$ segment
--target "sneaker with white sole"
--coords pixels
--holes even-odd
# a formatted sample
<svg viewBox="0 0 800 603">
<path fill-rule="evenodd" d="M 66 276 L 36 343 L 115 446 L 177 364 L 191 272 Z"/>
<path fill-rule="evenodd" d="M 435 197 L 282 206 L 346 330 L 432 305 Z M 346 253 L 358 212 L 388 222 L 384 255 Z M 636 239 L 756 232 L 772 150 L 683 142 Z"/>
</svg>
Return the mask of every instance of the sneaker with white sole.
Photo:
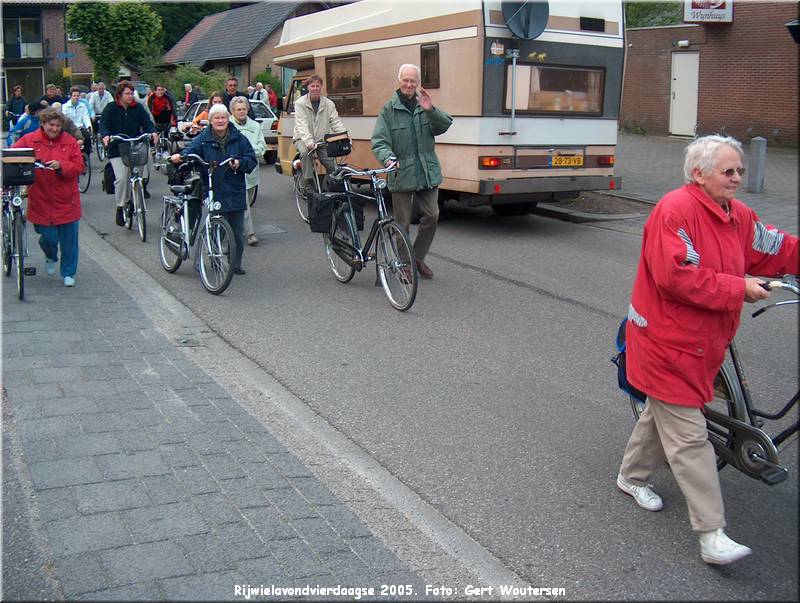
<svg viewBox="0 0 800 603">
<path fill-rule="evenodd" d="M 64 278 L 64 286 L 67 287 L 73 287 L 75 284 L 75 280 L 73 277 L 67 276 L 65 277 Z"/>
<path fill-rule="evenodd" d="M 620 474 L 617 476 L 617 485 L 619 489 L 633 497 L 637 504 L 644 509 L 655 512 L 663 509 L 663 502 L 660 496 L 655 493 L 650 486 L 638 486 L 631 483 Z"/>
<path fill-rule="evenodd" d="M 752 550 L 748 547 L 737 543 L 731 539 L 725 534 L 723 529 L 717 529 L 701 533 L 699 537 L 701 552 L 701 557 L 703 561 L 710 564 L 725 565 L 736 561 L 751 554 Z"/>
<path fill-rule="evenodd" d="M 47 276 L 55 276 L 57 260 L 52 260 L 48 258 L 45 261 L 45 268 Z"/>
</svg>

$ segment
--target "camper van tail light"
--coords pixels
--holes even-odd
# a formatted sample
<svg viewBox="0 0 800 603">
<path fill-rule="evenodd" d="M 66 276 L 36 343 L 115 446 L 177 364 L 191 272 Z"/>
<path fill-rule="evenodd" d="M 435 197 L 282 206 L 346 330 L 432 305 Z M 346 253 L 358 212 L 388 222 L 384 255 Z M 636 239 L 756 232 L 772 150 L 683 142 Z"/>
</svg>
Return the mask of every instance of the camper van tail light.
<svg viewBox="0 0 800 603">
<path fill-rule="evenodd" d="M 603 166 L 614 166 L 615 162 L 615 156 L 598 156 L 597 161 L 598 165 Z"/>
<path fill-rule="evenodd" d="M 479 157 L 479 169 L 508 169 L 512 167 L 511 162 L 511 157 L 483 156 Z"/>
<path fill-rule="evenodd" d="M 616 183 L 614 179 L 611 179 L 609 182 L 609 189 L 613 190 L 616 189 Z"/>
<path fill-rule="evenodd" d="M 501 193 L 502 188 L 500 184 L 495 184 L 494 187 L 494 193 L 497 194 Z"/>
</svg>

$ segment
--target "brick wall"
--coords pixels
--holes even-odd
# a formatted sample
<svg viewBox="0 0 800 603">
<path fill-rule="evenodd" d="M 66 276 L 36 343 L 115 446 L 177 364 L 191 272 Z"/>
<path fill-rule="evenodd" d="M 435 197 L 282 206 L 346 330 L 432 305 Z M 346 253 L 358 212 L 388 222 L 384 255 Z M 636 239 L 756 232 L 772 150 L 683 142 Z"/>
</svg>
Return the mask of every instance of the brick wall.
<svg viewBox="0 0 800 603">
<path fill-rule="evenodd" d="M 796 145 L 798 139 L 798 48 L 784 24 L 797 18 L 797 3 L 764 2 L 756 3 L 736 2 L 733 24 L 635 29 L 626 31 L 627 60 L 620 125 L 631 127 L 642 126 L 648 133 L 665 134 L 669 129 L 669 109 L 671 53 L 687 50 L 699 51 L 698 131 L 703 132 L 724 132 L 746 141 L 752 136 L 761 135 L 767 137 L 771 144 Z M 677 40 L 690 40 L 690 47 L 683 49 L 676 48 Z M 775 128 L 780 130 L 775 138 L 772 133 Z"/>
<path fill-rule="evenodd" d="M 45 40 L 45 53 L 49 49 L 49 55 L 51 59 L 45 67 L 45 72 L 52 70 L 60 71 L 65 65 L 64 59 L 56 59 L 56 54 L 64 52 L 64 14 L 62 8 L 44 8 L 41 14 L 43 39 Z M 77 42 L 67 42 L 67 52 L 75 53 L 75 57 L 68 60 L 74 74 L 84 73 L 91 74 L 93 70 L 93 63 L 88 57 L 83 47 Z"/>
<path fill-rule="evenodd" d="M 276 77 L 281 78 L 282 68 L 273 64 L 273 58 L 276 54 L 275 47 L 280 41 L 282 27 L 280 27 L 270 35 L 256 50 L 250 57 L 250 70 L 251 76 L 263 72 L 267 66 L 270 66 L 272 72 Z"/>
</svg>

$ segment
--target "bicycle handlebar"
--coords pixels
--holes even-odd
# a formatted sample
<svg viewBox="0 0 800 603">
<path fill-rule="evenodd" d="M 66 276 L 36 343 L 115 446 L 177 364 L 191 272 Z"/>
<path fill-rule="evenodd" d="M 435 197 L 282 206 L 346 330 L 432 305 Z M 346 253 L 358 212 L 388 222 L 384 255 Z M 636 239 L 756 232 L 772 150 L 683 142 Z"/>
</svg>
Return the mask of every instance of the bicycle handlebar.
<svg viewBox="0 0 800 603">
<path fill-rule="evenodd" d="M 357 170 L 349 166 L 339 166 L 339 170 L 330 176 L 334 179 L 340 180 L 346 178 L 351 178 L 355 176 L 359 176 L 374 177 L 383 174 L 393 172 L 397 170 L 397 165 L 392 165 L 394 166 L 379 169 L 367 170 Z"/>
<path fill-rule="evenodd" d="M 109 138 L 109 143 L 118 141 L 123 142 L 128 142 L 133 143 L 138 142 L 153 135 L 155 133 L 144 133 L 139 136 L 134 138 L 129 138 L 124 136 L 116 135 L 111 135 Z"/>
<path fill-rule="evenodd" d="M 235 160 L 236 158 L 230 157 L 221 162 L 214 164 L 216 162 L 206 162 L 203 158 L 198 155 L 194 154 L 188 154 L 181 159 L 187 163 L 196 163 L 200 165 L 205 168 L 212 167 L 212 169 L 217 169 L 226 165 Z"/>
<path fill-rule="evenodd" d="M 781 289 L 792 292 L 800 298 L 800 288 L 796 281 L 792 282 L 794 279 L 789 280 L 789 277 L 784 277 L 784 280 L 774 280 L 767 283 L 762 283 L 761 285 L 765 290 L 770 291 L 776 289 Z M 773 303 L 763 307 L 753 312 L 751 316 L 754 318 L 762 314 L 772 307 L 775 307 L 800 303 L 800 299 L 796 299 L 792 300 L 786 300 Z"/>
</svg>

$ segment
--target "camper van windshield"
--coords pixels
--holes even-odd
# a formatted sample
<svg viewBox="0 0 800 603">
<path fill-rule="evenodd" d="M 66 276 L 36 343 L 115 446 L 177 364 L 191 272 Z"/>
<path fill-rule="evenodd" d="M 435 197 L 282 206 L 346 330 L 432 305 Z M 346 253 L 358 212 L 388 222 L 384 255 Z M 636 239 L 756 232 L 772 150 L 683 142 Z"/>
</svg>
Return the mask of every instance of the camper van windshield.
<svg viewBox="0 0 800 603">
<path fill-rule="evenodd" d="M 565 113 L 601 114 L 604 88 L 604 73 L 603 69 L 581 68 L 569 68 L 521 64 L 517 64 L 517 68 L 515 108 L 517 112 L 544 113 Z M 511 78 L 512 66 L 508 64 L 506 73 L 504 110 L 510 111 L 511 105 L 512 82 Z"/>
</svg>

